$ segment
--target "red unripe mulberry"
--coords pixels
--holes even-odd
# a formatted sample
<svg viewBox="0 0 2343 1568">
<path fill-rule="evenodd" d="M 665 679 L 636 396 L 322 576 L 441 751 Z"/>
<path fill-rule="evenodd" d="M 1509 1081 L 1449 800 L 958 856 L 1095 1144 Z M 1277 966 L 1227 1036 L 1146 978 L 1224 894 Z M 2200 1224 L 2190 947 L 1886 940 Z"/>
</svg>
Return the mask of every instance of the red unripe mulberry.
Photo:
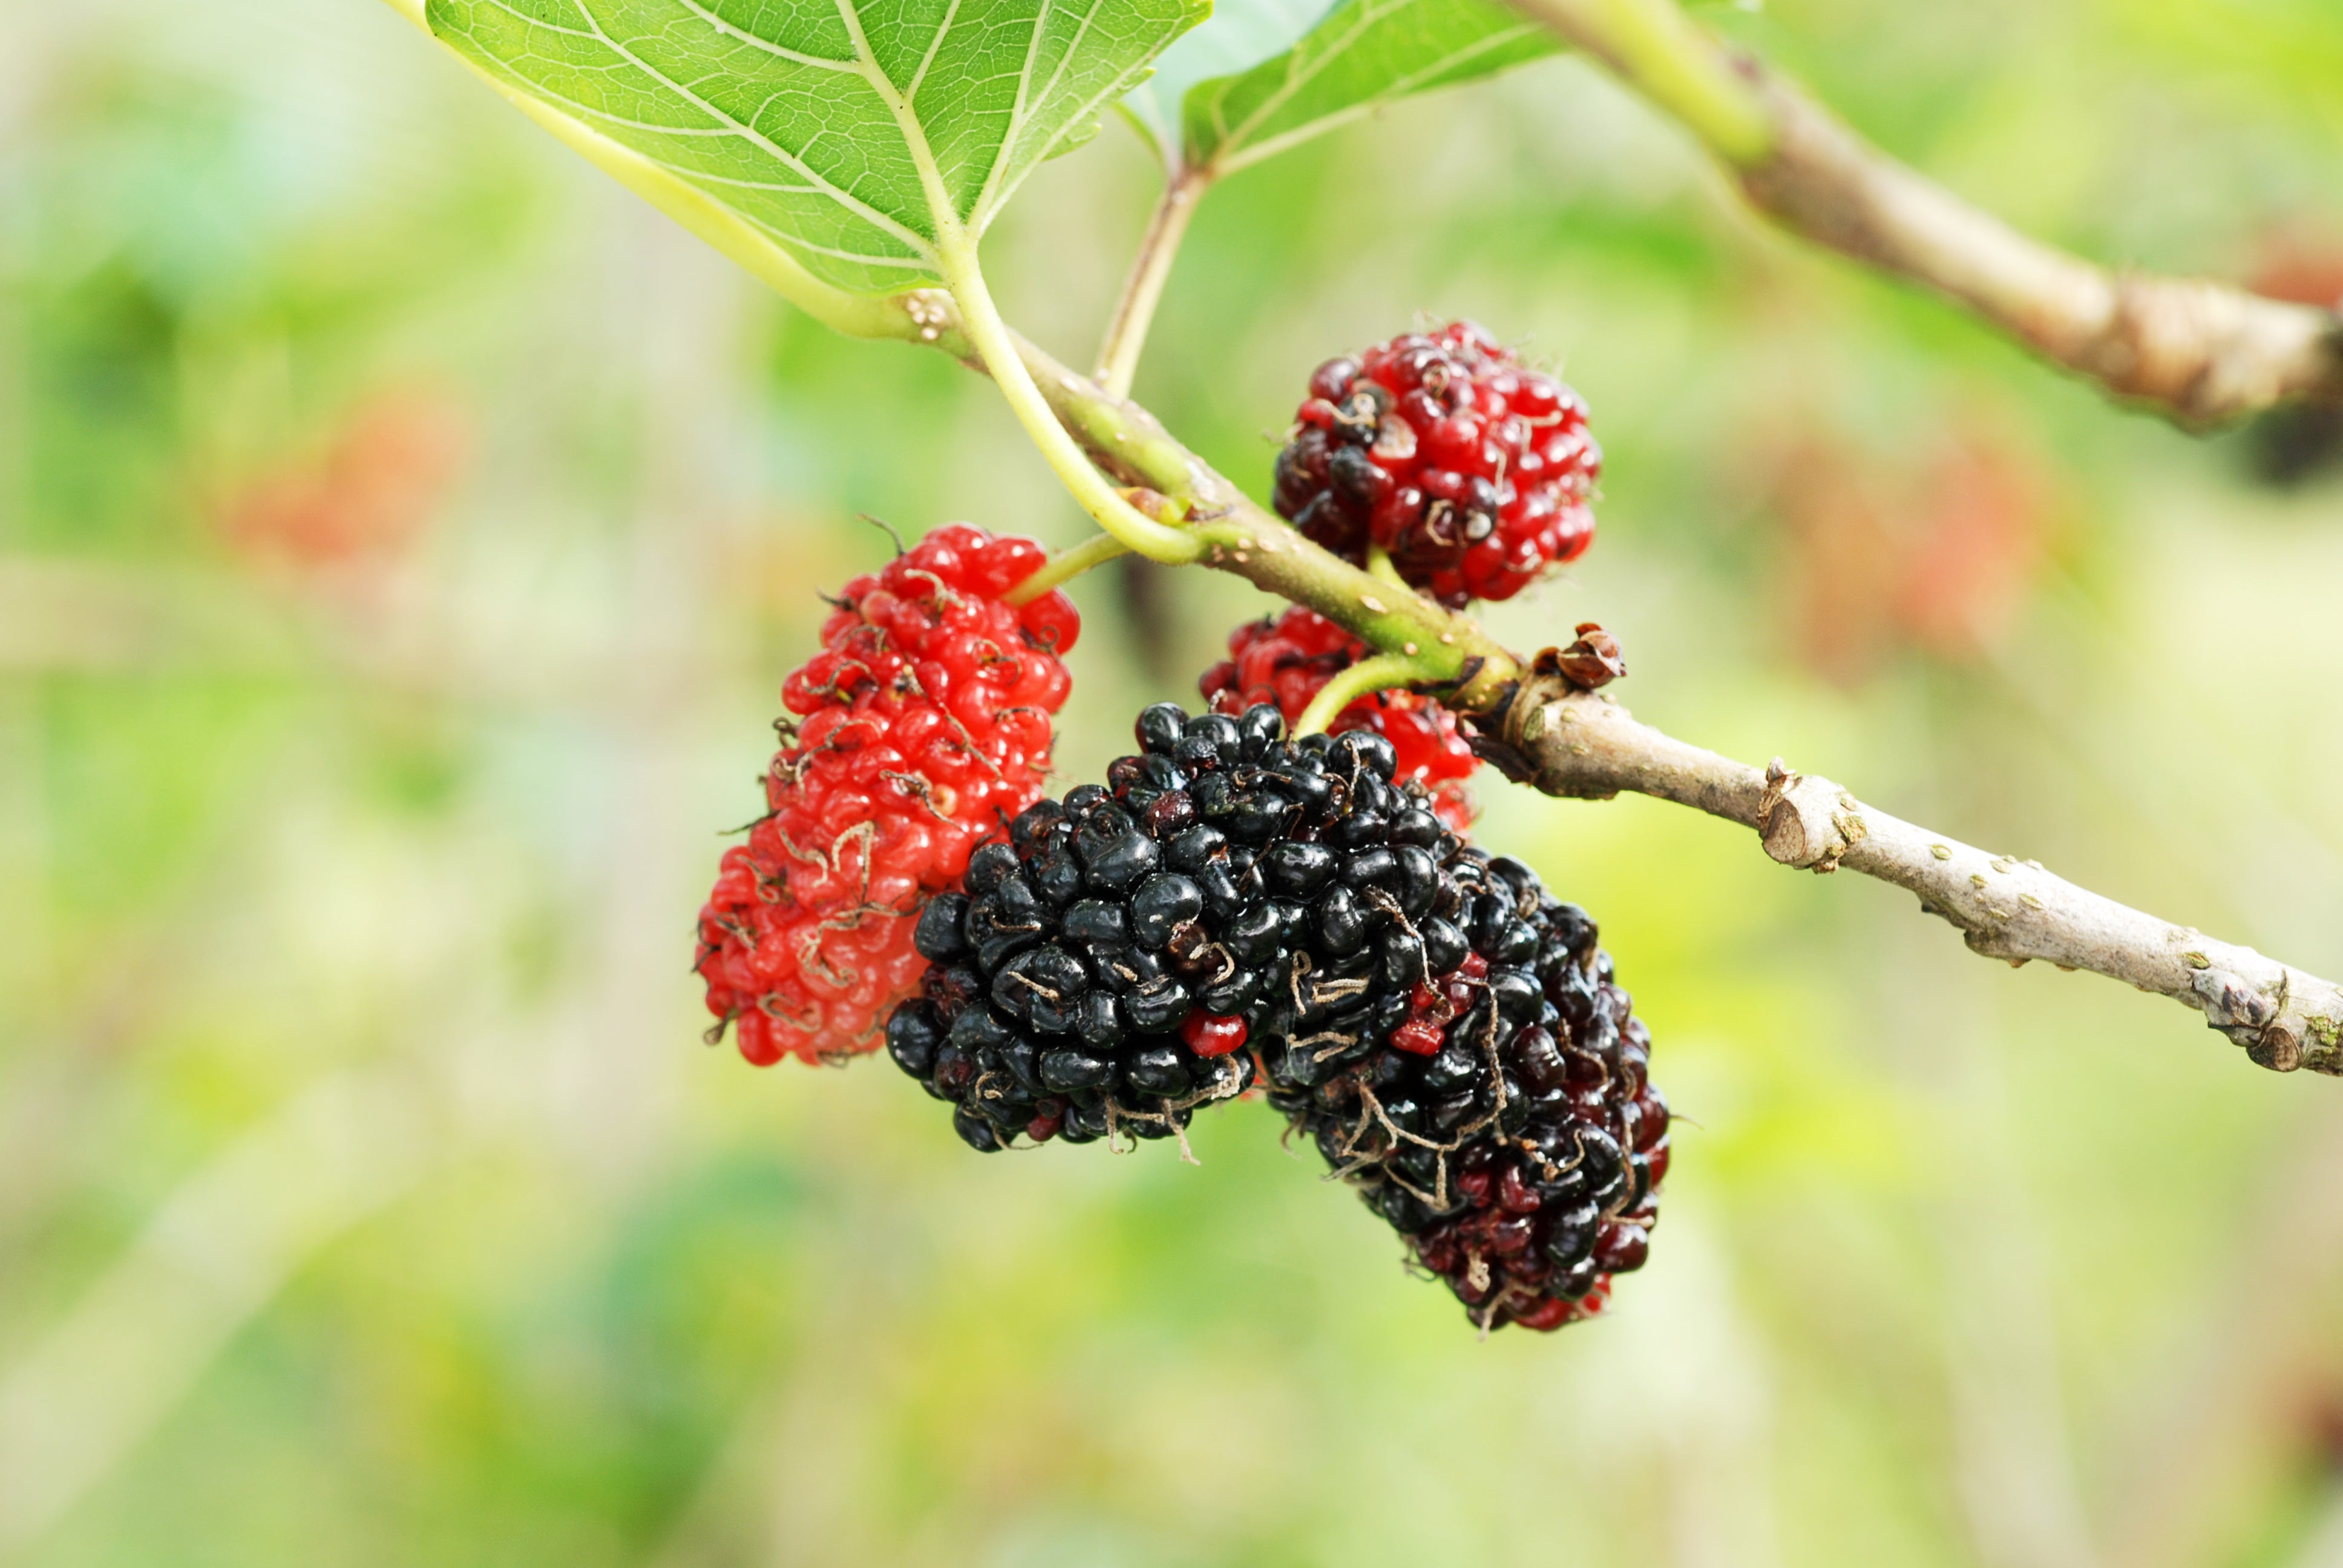
<svg viewBox="0 0 2343 1568">
<path fill-rule="evenodd" d="M 1019 608 L 1001 597 L 1045 561 L 1039 543 L 955 524 L 931 533 L 880 573 L 850 581 L 821 631 L 822 648 L 783 683 L 785 743 L 765 777 L 766 813 L 723 858 L 715 887 L 699 918 L 698 963 L 718 1033 L 729 1024 L 743 1057 L 762 1066 L 791 1054 L 809 1061 L 872 1049 L 889 1009 L 916 988 L 927 965 L 911 946 L 916 916 L 928 899 L 960 881 L 972 850 L 1042 795 L 1056 713 L 1071 684 L 1061 658 L 1079 637 L 1080 618 L 1069 598 L 1054 590 Z"/>
</svg>

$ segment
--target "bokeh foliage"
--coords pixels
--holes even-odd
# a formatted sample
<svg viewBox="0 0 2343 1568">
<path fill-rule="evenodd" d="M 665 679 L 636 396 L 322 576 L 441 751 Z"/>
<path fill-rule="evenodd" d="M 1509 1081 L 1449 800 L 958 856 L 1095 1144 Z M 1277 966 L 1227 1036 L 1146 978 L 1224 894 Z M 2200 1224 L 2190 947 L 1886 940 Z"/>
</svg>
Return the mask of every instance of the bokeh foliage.
<svg viewBox="0 0 2343 1568">
<path fill-rule="evenodd" d="M 839 340 L 782 308 L 531 128 L 379 6 L 114 1 L 9 13 L 0 125 L 0 1559 L 36 1564 L 595 1564 L 2300 1563 L 2343 1542 L 2343 1116 L 2331 1084 L 2263 1075 L 2180 1010 L 2090 980 L 1982 964 L 1885 889 L 1780 872 L 1735 831 L 1647 801 L 1556 805 L 1488 784 L 1485 830 L 1601 916 L 1684 1126 L 1653 1261 L 1602 1323 L 1484 1342 L 1258 1105 L 1206 1117 L 1192 1170 L 1161 1146 L 978 1161 L 886 1065 L 760 1073 L 699 1045 L 689 930 L 726 829 L 751 814 L 779 686 L 838 581 L 890 548 L 856 513 L 1076 536 L 1079 520 L 984 383 L 930 354 Z M 2201 441 L 2110 407 L 1936 305 L 1776 236 L 1738 212 L 1681 138 L 1578 62 L 1552 60 L 1473 93 L 1424 99 L 1232 179 L 1202 209 L 1138 392 L 1222 468 L 1258 487 L 1309 366 L 1427 313 L 1472 315 L 1558 363 L 1590 398 L 1609 457 L 1598 546 L 1569 578 L 1490 618 L 1521 647 L 1598 618 L 1625 641 L 1640 714 L 1723 749 L 1827 770 L 1891 809 L 2328 973 L 2342 962 L 2342 492 L 2331 466 L 2282 489 L 2255 480 L 2254 432 Z M 2049 237 L 2107 258 L 2343 293 L 2343 17 L 2319 3 L 1785 4 L 1720 17 L 1896 152 Z M 987 246 L 1011 317 L 1070 358 L 1088 350 L 1152 191 L 1151 154 L 1119 127 L 1039 173 Z M 1179 695 L 1258 596 L 1224 578 L 1106 571 L 1076 587 L 1090 619 L 1061 758 L 1071 779 L 1113 756 L 1141 701 Z"/>
</svg>

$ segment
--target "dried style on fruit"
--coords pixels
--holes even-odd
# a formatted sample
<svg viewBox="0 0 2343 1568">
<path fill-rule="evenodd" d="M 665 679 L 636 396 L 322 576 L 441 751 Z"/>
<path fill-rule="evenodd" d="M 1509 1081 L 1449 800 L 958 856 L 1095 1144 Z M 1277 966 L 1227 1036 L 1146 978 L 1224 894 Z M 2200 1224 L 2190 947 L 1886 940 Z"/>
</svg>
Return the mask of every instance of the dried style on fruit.
<svg viewBox="0 0 2343 1568">
<path fill-rule="evenodd" d="M 697 963 L 719 1035 L 729 1024 L 744 1058 L 761 1066 L 792 1054 L 808 1060 L 871 1050 L 886 1011 L 918 985 L 925 962 L 913 948 L 912 930 L 924 901 L 960 881 L 974 849 L 1041 795 L 1051 754 L 1051 721 L 1071 685 L 1061 660 L 1081 629 L 1072 603 L 1056 590 L 1013 608 L 1001 597 L 1045 561 L 1037 542 L 952 525 L 931 533 L 880 573 L 850 581 L 822 630 L 822 649 L 784 684 L 783 746 L 765 778 L 767 812 L 724 858 L 714 890 L 699 918 Z"/>
<path fill-rule="evenodd" d="M 1410 334 L 1319 366 L 1276 467 L 1273 504 L 1302 533 L 1353 562 L 1364 562 L 1370 543 L 1386 551 L 1403 579 L 1450 607 L 1513 597 L 1554 566 L 1575 559 L 1592 540 L 1594 524 L 1588 504 L 1600 471 L 1601 453 L 1586 426 L 1586 407 L 1574 391 L 1552 377 L 1526 368 L 1477 325 L 1457 321 L 1433 334 Z"/>
</svg>

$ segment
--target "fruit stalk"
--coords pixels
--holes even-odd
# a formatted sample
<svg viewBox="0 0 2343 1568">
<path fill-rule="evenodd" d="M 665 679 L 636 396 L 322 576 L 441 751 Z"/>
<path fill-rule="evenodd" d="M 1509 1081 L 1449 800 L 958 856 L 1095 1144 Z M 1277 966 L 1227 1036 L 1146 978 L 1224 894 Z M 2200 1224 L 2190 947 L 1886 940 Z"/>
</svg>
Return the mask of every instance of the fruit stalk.
<svg viewBox="0 0 2343 1568">
<path fill-rule="evenodd" d="M 1131 552 L 1131 547 L 1111 534 L 1101 533 L 1081 544 L 1053 554 L 1047 563 L 1004 595 L 1004 602 L 1018 608 L 1101 564 Z"/>
<path fill-rule="evenodd" d="M 1416 661 L 1402 655 L 1383 654 L 1361 660 L 1332 677 L 1293 724 L 1296 736 L 1324 731 L 1353 700 L 1371 692 L 1410 684 L 1419 675 Z"/>
</svg>

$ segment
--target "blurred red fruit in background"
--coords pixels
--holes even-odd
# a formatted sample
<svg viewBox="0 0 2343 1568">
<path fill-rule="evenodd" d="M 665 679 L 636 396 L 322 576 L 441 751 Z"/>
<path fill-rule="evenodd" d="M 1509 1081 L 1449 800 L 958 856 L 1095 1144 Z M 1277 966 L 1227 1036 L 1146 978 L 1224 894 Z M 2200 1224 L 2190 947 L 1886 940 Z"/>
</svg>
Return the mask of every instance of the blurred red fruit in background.
<svg viewBox="0 0 2343 1568">
<path fill-rule="evenodd" d="M 322 455 L 293 461 L 252 478 L 227 494 L 215 512 L 219 533 L 238 554 L 274 564 L 306 569 L 327 568 L 398 555 L 421 537 L 462 470 L 468 442 L 464 421 L 451 402 L 426 393 L 403 390 L 378 393 L 352 408 Z"/>
</svg>

